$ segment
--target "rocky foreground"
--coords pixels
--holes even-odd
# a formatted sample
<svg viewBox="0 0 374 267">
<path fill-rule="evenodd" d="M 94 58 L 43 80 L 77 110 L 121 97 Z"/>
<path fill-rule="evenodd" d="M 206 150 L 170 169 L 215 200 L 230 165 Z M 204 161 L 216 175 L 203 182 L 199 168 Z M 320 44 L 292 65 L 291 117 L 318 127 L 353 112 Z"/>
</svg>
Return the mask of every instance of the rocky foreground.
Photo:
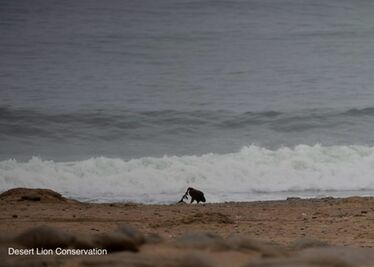
<svg viewBox="0 0 374 267">
<path fill-rule="evenodd" d="M 195 205 L 182 204 L 176 205 L 144 205 L 131 203 L 91 204 L 69 200 L 57 193 L 50 190 L 38 189 L 13 189 L 0 195 L 0 266 L 126 266 L 130 267 L 165 266 L 218 266 L 265 267 L 374 266 L 374 199 L 357 197 L 342 199 L 329 198 L 308 200 L 292 199 L 281 201 Z M 8 255 L 10 248 L 27 250 L 42 248 L 46 251 L 67 250 L 85 251 L 94 249 L 107 251 L 106 255 L 26 255 L 22 256 Z"/>
</svg>

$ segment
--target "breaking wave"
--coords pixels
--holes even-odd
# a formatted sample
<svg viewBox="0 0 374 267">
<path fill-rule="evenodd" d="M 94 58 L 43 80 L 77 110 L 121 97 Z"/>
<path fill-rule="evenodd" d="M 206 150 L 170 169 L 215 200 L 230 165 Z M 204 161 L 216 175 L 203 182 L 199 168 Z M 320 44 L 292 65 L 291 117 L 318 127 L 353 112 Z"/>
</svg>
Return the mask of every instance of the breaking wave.
<svg viewBox="0 0 374 267">
<path fill-rule="evenodd" d="M 57 162 L 45 160 L 35 157 L 26 162 L 19 162 L 12 160 L 0 161 L 0 192 L 15 187 L 49 188 L 62 193 L 67 196 L 86 201 L 133 201 L 145 203 L 168 203 L 178 200 L 188 186 L 193 186 L 202 190 L 206 193 L 208 201 L 212 202 L 231 201 L 244 201 L 258 199 L 260 195 L 267 195 L 271 198 L 278 198 L 291 195 L 306 196 L 306 191 L 315 194 L 328 191 L 333 192 L 374 190 L 374 147 L 360 146 L 344 146 L 298 145 L 294 147 L 284 147 L 274 150 L 270 150 L 259 146 L 251 145 L 242 148 L 239 152 L 223 154 L 207 154 L 199 156 L 166 156 L 158 158 L 146 157 L 127 161 L 117 158 L 96 157 L 81 161 L 67 162 Z"/>
</svg>

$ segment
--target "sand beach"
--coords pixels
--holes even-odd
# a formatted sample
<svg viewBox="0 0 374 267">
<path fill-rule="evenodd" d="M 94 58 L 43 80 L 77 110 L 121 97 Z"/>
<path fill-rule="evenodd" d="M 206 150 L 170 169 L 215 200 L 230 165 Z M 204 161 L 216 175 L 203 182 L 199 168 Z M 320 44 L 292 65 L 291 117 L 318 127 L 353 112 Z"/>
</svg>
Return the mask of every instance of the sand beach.
<svg viewBox="0 0 374 267">
<path fill-rule="evenodd" d="M 106 203 L 102 204 L 84 203 L 64 198 L 59 194 L 50 190 L 14 189 L 0 195 L 0 207 L 1 257 L 6 266 L 374 266 L 374 225 L 374 198 L 364 197 L 308 199 L 291 198 L 282 201 L 210 203 L 203 204 L 148 205 L 133 203 Z M 9 247 L 22 249 L 44 247 L 54 251 L 57 247 L 80 249 L 108 249 L 108 255 L 87 256 L 35 255 L 21 256 L 9 255 Z"/>
</svg>

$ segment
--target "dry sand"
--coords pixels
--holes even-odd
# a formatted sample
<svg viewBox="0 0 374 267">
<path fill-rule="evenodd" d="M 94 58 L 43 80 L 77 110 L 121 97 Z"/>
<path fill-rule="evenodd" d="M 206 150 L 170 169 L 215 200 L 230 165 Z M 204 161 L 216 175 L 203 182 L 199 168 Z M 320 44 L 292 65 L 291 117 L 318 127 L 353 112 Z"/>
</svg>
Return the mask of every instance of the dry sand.
<svg viewBox="0 0 374 267">
<path fill-rule="evenodd" d="M 355 197 L 342 199 L 327 198 L 321 199 L 291 199 L 283 201 L 276 201 L 237 203 L 207 204 L 144 205 L 131 203 L 89 204 L 65 199 L 53 191 L 18 189 L 0 195 L 0 230 L 3 235 L 0 256 L 6 266 L 163 266 L 327 266 L 374 266 L 374 198 Z M 16 244 L 16 237 L 33 227 L 44 226 L 54 227 L 64 235 L 78 239 L 83 238 L 97 241 L 93 245 L 103 244 L 96 240 L 117 236 L 116 229 L 124 225 L 130 225 L 145 237 L 145 242 L 136 243 L 138 253 L 124 251 L 126 248 L 106 256 L 72 256 L 68 257 L 54 256 L 7 256 L 5 251 L 12 243 Z M 28 246 L 18 241 L 18 245 Z"/>
</svg>

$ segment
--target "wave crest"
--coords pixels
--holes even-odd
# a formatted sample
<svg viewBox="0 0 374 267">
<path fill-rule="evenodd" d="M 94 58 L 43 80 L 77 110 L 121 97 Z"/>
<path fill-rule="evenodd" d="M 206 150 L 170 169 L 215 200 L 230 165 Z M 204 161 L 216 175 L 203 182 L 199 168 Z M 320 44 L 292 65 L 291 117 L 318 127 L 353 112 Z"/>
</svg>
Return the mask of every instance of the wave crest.
<svg viewBox="0 0 374 267">
<path fill-rule="evenodd" d="M 168 202 L 178 198 L 188 186 L 194 186 L 202 189 L 207 193 L 211 201 L 223 201 L 230 200 L 230 195 L 241 194 L 243 201 L 250 199 L 257 193 L 320 191 L 374 190 L 374 181 L 372 177 L 374 166 L 374 147 L 358 146 L 336 146 L 326 147 L 319 145 L 310 146 L 300 145 L 293 147 L 284 147 L 272 150 L 252 145 L 242 148 L 238 153 L 218 154 L 207 154 L 200 156 L 166 156 L 159 158 L 148 157 L 126 161 L 119 159 L 100 157 L 82 161 L 68 162 L 58 162 L 43 160 L 34 156 L 29 162 L 18 162 L 14 160 L 8 160 L 0 162 L 0 190 L 4 191 L 14 187 L 49 188 L 80 199 L 102 201 Z"/>
</svg>

